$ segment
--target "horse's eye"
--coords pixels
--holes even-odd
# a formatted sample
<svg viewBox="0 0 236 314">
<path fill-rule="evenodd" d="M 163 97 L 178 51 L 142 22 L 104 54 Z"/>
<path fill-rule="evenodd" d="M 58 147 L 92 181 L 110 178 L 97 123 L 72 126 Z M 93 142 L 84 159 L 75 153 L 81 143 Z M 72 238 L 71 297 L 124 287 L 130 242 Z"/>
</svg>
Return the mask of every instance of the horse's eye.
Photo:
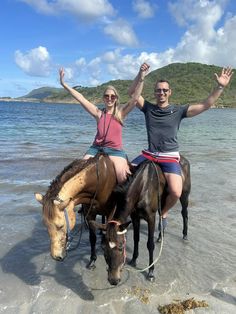
<svg viewBox="0 0 236 314">
<path fill-rule="evenodd" d="M 63 229 L 64 225 L 56 225 L 56 229 L 59 231 Z"/>
</svg>

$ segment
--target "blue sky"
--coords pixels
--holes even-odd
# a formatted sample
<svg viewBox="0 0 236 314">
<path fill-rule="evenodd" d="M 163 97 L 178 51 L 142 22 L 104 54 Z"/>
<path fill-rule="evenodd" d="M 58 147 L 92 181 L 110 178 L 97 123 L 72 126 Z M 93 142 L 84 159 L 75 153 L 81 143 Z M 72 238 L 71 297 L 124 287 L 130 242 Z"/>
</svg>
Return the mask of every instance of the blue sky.
<svg viewBox="0 0 236 314">
<path fill-rule="evenodd" d="M 66 80 L 72 85 L 95 86 L 113 79 L 133 79 L 143 62 L 148 62 L 153 70 L 174 62 L 187 62 L 191 61 L 222 66 L 228 65 L 236 68 L 236 0 L 171 0 L 78 0 L 2 0 L 0 15 L 1 30 L 0 35 L 0 97 L 6 96 L 15 97 L 22 96 L 34 89 L 45 86 L 60 87 L 58 80 L 58 70 L 62 65 L 66 71 Z"/>
</svg>

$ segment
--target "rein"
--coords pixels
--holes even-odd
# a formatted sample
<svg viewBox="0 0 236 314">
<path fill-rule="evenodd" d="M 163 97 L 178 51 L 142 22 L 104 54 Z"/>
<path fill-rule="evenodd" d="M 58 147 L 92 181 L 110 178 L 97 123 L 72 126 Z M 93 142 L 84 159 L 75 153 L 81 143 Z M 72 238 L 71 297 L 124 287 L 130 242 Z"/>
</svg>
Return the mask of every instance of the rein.
<svg viewBox="0 0 236 314">
<path fill-rule="evenodd" d="M 87 226 L 88 226 L 87 218 L 91 210 L 93 205 L 98 192 L 99 184 L 99 170 L 98 163 L 99 159 L 97 159 L 96 162 L 96 171 L 97 179 L 96 190 L 92 199 L 87 213 L 85 217 L 85 221 Z"/>
<path fill-rule="evenodd" d="M 64 215 L 66 223 L 66 228 L 67 244 L 66 249 L 67 251 L 72 250 L 71 247 L 70 249 L 74 236 L 74 234 L 71 229 L 69 224 L 69 220 L 67 208 L 65 208 L 64 211 Z M 98 192 L 99 182 L 99 170 L 98 163 L 99 159 L 97 159 L 96 162 L 96 171 L 97 179 L 96 190 L 92 199 L 90 206 L 86 215 L 85 217 L 84 215 L 84 221 L 88 227 L 88 225 L 87 218 L 92 208 Z M 79 241 L 75 248 L 72 248 L 74 249 L 78 247 L 79 246 L 82 235 L 82 228 Z M 54 199 L 61 203 L 64 201 L 58 197 L 60 196 L 58 196 Z"/>
<path fill-rule="evenodd" d="M 71 230 L 69 226 L 68 214 L 66 208 L 64 209 L 64 213 L 67 225 L 67 243 L 66 250 L 69 251 L 76 250 L 74 249 L 78 248 L 81 241 L 83 230 L 82 214 L 81 217 L 81 229 L 79 232 L 79 229 L 76 233 Z M 77 243 L 73 248 L 71 247 L 74 236 L 75 236 L 79 233 L 80 231 L 80 233 L 79 238 Z"/>
</svg>

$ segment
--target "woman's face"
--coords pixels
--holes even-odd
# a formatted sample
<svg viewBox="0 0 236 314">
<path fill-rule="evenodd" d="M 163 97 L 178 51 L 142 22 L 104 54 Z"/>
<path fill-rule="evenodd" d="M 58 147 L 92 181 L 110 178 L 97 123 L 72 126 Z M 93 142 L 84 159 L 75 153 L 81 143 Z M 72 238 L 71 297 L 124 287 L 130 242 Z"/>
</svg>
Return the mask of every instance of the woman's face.
<svg viewBox="0 0 236 314">
<path fill-rule="evenodd" d="M 117 95 L 115 94 L 114 90 L 110 89 L 107 89 L 104 94 L 103 97 L 104 102 L 107 108 L 108 107 L 113 107 L 115 104 L 117 99 Z"/>
</svg>

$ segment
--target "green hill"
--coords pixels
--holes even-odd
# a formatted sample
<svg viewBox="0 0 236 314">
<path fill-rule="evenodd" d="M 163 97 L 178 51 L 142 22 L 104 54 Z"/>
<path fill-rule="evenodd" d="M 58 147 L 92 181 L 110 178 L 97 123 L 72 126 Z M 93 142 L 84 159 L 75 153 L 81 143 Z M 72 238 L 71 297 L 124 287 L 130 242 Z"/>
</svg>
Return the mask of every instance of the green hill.
<svg viewBox="0 0 236 314">
<path fill-rule="evenodd" d="M 24 98 L 28 98 L 42 100 L 48 98 L 46 97 L 51 97 L 53 95 L 57 95 L 61 92 L 61 88 L 44 87 L 40 87 L 42 88 L 35 89 L 31 91 L 31 92 L 24 96 L 20 97 L 19 98 L 19 99 Z"/>
<path fill-rule="evenodd" d="M 220 73 L 221 68 L 213 65 L 207 65 L 196 63 L 174 63 L 149 73 L 145 80 L 143 95 L 145 98 L 151 101 L 155 101 L 153 92 L 155 83 L 158 79 L 167 79 L 170 83 L 172 90 L 171 102 L 179 104 L 192 103 L 199 101 L 207 97 L 216 84 L 214 77 L 214 73 Z M 125 103 L 129 98 L 127 92 L 132 80 L 112 80 L 96 87 L 84 87 L 80 86 L 74 87 L 93 103 L 101 103 L 104 90 L 108 84 L 116 87 L 120 95 L 121 103 Z M 76 102 L 63 88 L 42 88 L 33 91 L 23 98 L 36 98 L 41 101 L 50 102 Z M 217 103 L 217 106 L 232 107 L 236 107 L 236 76 L 234 75 L 229 86 L 227 87 Z"/>
</svg>

